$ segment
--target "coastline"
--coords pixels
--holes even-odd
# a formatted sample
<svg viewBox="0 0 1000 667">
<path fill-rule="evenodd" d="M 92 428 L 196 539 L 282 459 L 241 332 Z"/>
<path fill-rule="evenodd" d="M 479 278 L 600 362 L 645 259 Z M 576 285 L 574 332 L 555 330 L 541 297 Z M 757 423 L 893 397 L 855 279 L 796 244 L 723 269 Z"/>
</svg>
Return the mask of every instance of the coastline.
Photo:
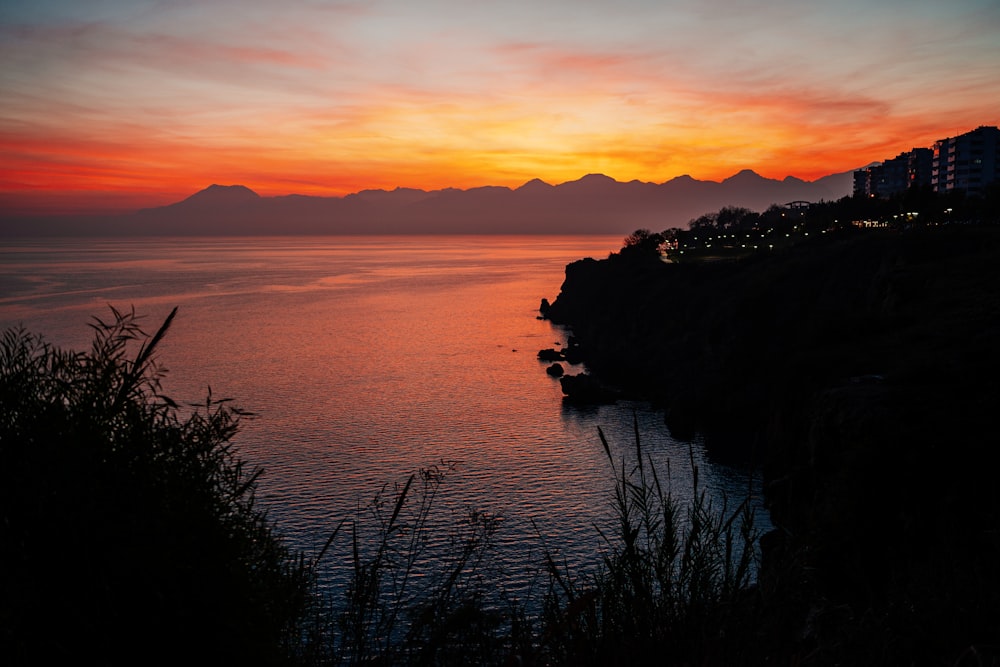
<svg viewBox="0 0 1000 667">
<path fill-rule="evenodd" d="M 1000 227 L 956 226 L 904 231 L 843 231 L 790 248 L 730 262 L 667 264 L 654 257 L 620 253 L 602 261 L 580 260 L 567 266 L 565 283 L 542 316 L 571 330 L 583 360 L 598 379 L 661 406 L 673 436 L 683 438 L 701 432 L 710 451 L 763 464 L 766 501 L 777 529 L 764 540 L 764 570 L 787 567 L 781 559 L 800 558 L 808 566 L 815 597 L 862 614 L 866 608 L 889 613 L 903 599 L 944 599 L 941 609 L 962 616 L 953 606 L 972 605 L 980 587 L 998 583 L 1000 507 L 992 480 L 993 410 L 1000 396 L 1000 274 Z M 731 446 L 748 440 L 757 443 L 753 452 Z M 966 572 L 964 584 L 953 579 Z"/>
</svg>

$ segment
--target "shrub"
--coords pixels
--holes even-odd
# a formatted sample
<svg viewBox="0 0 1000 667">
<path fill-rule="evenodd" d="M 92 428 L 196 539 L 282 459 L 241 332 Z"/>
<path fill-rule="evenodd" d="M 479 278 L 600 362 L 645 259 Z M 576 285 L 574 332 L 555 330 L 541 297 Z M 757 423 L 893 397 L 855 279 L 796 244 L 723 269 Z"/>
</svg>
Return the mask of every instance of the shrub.
<svg viewBox="0 0 1000 667">
<path fill-rule="evenodd" d="M 159 392 L 162 373 L 153 354 L 176 314 L 176 308 L 152 337 L 144 332 L 135 313 L 113 310 L 109 322 L 95 318 L 93 344 L 88 352 L 66 352 L 19 328 L 6 331 L 0 341 L 0 548 L 2 555 L 2 652 L 15 664 L 69 663 L 140 664 L 193 662 L 281 664 L 308 657 L 307 619 L 315 618 L 311 568 L 282 545 L 253 498 L 259 470 L 249 470 L 233 455 L 229 443 L 246 413 L 210 394 L 203 405 L 184 410 Z"/>
<path fill-rule="evenodd" d="M 614 505 L 618 520 L 615 532 L 602 535 L 606 549 L 598 574 L 577 580 L 547 552 L 548 593 L 544 602 L 506 599 L 502 572 L 490 558 L 499 518 L 473 509 L 459 519 L 433 517 L 434 502 L 452 465 L 443 461 L 376 495 L 367 515 L 341 521 L 316 556 L 308 560 L 285 547 L 254 500 L 260 469 L 247 469 L 229 444 L 247 413 L 210 393 L 202 405 L 181 407 L 162 394 L 155 350 L 175 318 L 176 308 L 152 336 L 145 334 L 135 313 L 113 310 L 109 322 L 95 318 L 93 344 L 87 352 L 64 351 L 21 329 L 6 330 L 0 341 L 0 653 L 13 665 L 80 662 L 103 664 L 604 664 L 740 662 L 754 629 L 752 587 L 756 542 L 748 496 L 734 511 L 712 507 L 694 472 L 695 496 L 684 512 L 644 455 L 636 426 L 634 464 L 616 463 L 603 433 L 598 431 L 616 477 Z M 322 560 L 339 549 L 338 561 L 352 563 L 345 587 L 325 598 L 317 592 L 316 570 Z M 540 619 L 525 609 L 545 608 Z"/>
</svg>

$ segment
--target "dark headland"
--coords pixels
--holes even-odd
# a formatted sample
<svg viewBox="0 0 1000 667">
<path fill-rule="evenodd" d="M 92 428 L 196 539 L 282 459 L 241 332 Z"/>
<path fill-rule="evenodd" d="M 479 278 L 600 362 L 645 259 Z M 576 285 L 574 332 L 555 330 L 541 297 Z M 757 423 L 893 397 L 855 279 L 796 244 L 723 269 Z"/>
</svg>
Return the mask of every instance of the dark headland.
<svg viewBox="0 0 1000 667">
<path fill-rule="evenodd" d="M 543 316 L 571 330 L 575 351 L 598 381 L 662 406 L 669 429 L 682 439 L 703 432 L 710 454 L 763 465 L 766 501 L 777 529 L 763 538 L 764 574 L 784 589 L 788 626 L 818 646 L 840 645 L 840 655 L 866 655 L 874 664 L 895 664 L 893 656 L 956 657 L 962 649 L 1000 641 L 1000 493 L 997 486 L 998 414 L 1000 390 L 1000 224 L 911 225 L 867 231 L 844 225 L 787 245 L 712 261 L 664 262 L 660 253 L 630 245 L 602 260 L 585 259 L 570 264 L 557 299 L 542 304 Z"/>
</svg>

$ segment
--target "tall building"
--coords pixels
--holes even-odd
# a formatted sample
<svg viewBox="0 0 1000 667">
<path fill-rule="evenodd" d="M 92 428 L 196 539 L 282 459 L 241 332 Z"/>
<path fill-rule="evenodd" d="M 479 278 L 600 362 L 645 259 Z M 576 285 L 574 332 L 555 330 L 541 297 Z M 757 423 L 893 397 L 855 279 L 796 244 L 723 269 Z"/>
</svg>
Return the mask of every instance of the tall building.
<svg viewBox="0 0 1000 667">
<path fill-rule="evenodd" d="M 872 197 L 877 196 L 877 186 L 880 176 L 882 168 L 881 164 L 877 164 L 854 171 L 854 181 L 853 192 L 855 196 Z"/>
<path fill-rule="evenodd" d="M 914 148 L 880 164 L 865 168 L 854 172 L 854 195 L 873 197 L 885 197 L 905 192 L 910 188 L 931 185 L 933 151 L 928 148 Z"/>
<path fill-rule="evenodd" d="M 970 194 L 981 194 L 984 188 L 1000 178 L 1000 130 L 995 126 L 982 126 L 972 131 L 955 137 L 943 139 L 936 142 L 933 149 L 932 170 L 932 184 L 937 192 L 942 193 L 957 190 L 963 190 Z"/>
<path fill-rule="evenodd" d="M 907 188 L 930 186 L 932 182 L 933 152 L 932 148 L 913 148 L 907 155 Z"/>
</svg>

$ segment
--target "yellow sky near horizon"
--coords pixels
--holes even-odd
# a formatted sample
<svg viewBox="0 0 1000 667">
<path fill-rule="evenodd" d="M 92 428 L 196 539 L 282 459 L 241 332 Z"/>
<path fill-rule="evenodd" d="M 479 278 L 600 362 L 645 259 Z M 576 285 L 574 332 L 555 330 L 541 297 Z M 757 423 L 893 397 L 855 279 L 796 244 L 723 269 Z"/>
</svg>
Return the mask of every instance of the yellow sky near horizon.
<svg viewBox="0 0 1000 667">
<path fill-rule="evenodd" d="M 748 167 L 767 177 L 813 179 L 854 168 L 1000 119 L 1000 6 L 991 0 L 846 2 L 722 0 L 511 3 L 294 0 L 283 4 L 229 1 L 15 0 L 0 6 L 0 212 L 108 211 L 171 203 L 213 183 L 242 183 L 262 194 L 342 195 L 368 188 L 518 186 L 535 177 L 556 184 L 594 173 L 660 183 L 682 174 L 718 181 Z"/>
</svg>

